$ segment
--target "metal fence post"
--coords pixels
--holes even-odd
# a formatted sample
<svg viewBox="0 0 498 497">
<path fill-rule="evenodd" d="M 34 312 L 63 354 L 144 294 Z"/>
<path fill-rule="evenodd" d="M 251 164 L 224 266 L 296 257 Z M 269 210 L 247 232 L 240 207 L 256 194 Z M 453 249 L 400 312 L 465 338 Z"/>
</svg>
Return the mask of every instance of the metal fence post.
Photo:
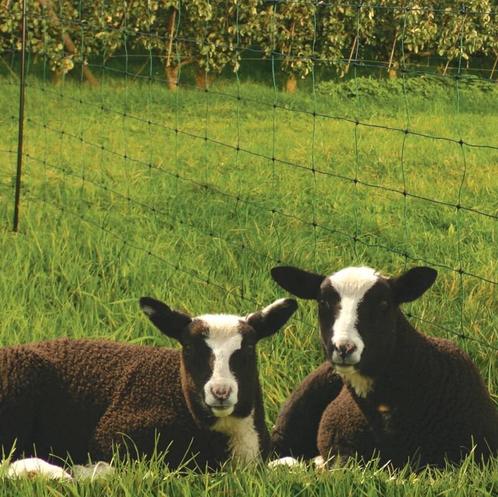
<svg viewBox="0 0 498 497">
<path fill-rule="evenodd" d="M 13 229 L 16 233 L 18 230 L 19 218 L 19 210 L 21 187 L 21 180 L 23 156 L 24 119 L 25 97 L 25 76 L 26 54 L 26 4 L 27 0 L 21 0 L 22 2 L 21 40 L 21 54 L 20 77 L 20 92 L 19 103 L 18 126 L 18 138 L 17 161 L 17 166 L 15 190 L 14 216 L 13 223 Z"/>
</svg>

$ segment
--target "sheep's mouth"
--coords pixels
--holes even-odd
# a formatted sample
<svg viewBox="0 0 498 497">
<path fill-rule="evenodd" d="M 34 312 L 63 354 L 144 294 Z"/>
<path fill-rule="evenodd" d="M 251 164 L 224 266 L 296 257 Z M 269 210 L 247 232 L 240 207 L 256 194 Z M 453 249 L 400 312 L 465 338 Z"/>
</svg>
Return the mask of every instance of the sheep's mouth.
<svg viewBox="0 0 498 497">
<path fill-rule="evenodd" d="M 355 362 L 348 362 L 347 360 L 343 360 L 341 361 L 331 361 L 334 368 L 337 370 L 342 371 L 340 370 L 350 371 L 354 370 L 359 363 L 359 361 Z"/>
<path fill-rule="evenodd" d="M 228 400 L 223 401 L 207 402 L 205 403 L 207 407 L 212 413 L 216 417 L 224 417 L 228 416 L 232 414 L 235 408 L 235 403 L 227 399 Z"/>
<path fill-rule="evenodd" d="M 233 413 L 235 406 L 231 404 L 230 405 L 226 404 L 219 404 L 215 405 L 210 405 L 209 407 L 214 415 L 217 417 L 224 417 L 228 416 Z"/>
</svg>

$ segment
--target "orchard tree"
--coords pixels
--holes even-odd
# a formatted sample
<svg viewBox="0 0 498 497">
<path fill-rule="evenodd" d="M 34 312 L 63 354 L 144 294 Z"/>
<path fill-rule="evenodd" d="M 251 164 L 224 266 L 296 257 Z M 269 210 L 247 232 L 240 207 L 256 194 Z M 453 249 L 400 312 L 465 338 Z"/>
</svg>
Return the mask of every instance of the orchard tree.
<svg viewBox="0 0 498 497">
<path fill-rule="evenodd" d="M 169 89 L 176 89 L 179 71 L 182 65 L 189 62 L 183 58 L 182 41 L 178 41 L 178 26 L 181 16 L 181 2 L 176 0 L 148 0 L 144 2 L 138 2 L 131 13 L 130 24 L 135 34 L 133 39 L 134 45 L 150 51 L 158 51 L 163 64 L 165 77 Z"/>
<path fill-rule="evenodd" d="M 137 31 L 137 42 L 146 48 L 158 50 L 163 58 L 166 80 L 170 89 L 176 89 L 180 68 L 187 64 L 193 64 L 195 68 L 197 85 L 206 88 L 209 79 L 220 73 L 227 65 L 236 71 L 239 66 L 241 48 L 251 45 L 253 34 L 257 26 L 257 7 L 261 0 L 194 0 L 186 2 L 167 0 L 151 2 L 144 9 L 135 11 Z"/>
<path fill-rule="evenodd" d="M 437 51 L 439 55 L 448 58 L 443 74 L 447 72 L 450 63 L 455 60 L 468 61 L 473 54 L 479 52 L 484 53 L 491 47 L 496 46 L 496 39 L 490 43 L 487 34 L 493 31 L 492 25 L 496 15 L 493 11 L 492 0 L 469 0 L 459 3 L 450 0 L 446 0 L 438 16 Z"/>
<path fill-rule="evenodd" d="M 313 69 L 317 36 L 316 30 L 318 21 L 318 15 L 316 1 L 310 0 L 301 1 L 265 2 L 259 13 L 259 28 L 257 36 L 257 41 L 260 46 L 265 57 L 276 56 L 280 59 L 282 69 L 286 76 L 285 90 L 293 93 L 297 86 L 297 78 L 302 79 L 309 75 Z"/>
<path fill-rule="evenodd" d="M 389 77 L 393 78 L 397 76 L 399 68 L 406 64 L 411 56 L 433 50 L 437 29 L 435 12 L 436 0 L 380 0 L 375 10 L 375 23 L 374 36 L 375 40 L 374 51 L 379 54 L 382 63 L 386 65 Z"/>
<path fill-rule="evenodd" d="M 37 0 L 45 8 L 52 25 L 59 28 L 64 48 L 64 58 L 62 64 L 58 64 L 54 67 L 55 79 L 68 72 L 77 64 L 82 67 L 82 75 L 90 85 L 96 85 L 97 81 L 90 69 L 90 58 L 97 57 L 103 59 L 103 64 L 117 50 L 121 48 L 126 39 L 127 23 L 129 12 L 133 5 L 132 0 L 119 1 L 95 0 L 91 1 L 67 0 L 62 1 L 46 0 Z"/>
<path fill-rule="evenodd" d="M 258 7 L 260 0 L 219 0 L 210 2 L 210 14 L 208 19 L 202 19 L 197 13 L 197 8 L 194 2 L 187 7 L 187 16 L 189 20 L 184 28 L 188 38 L 194 41 L 191 50 L 195 66 L 197 87 L 206 88 L 210 80 L 227 66 L 234 71 L 238 71 L 240 63 L 241 51 L 252 44 L 254 32 L 258 29 L 257 18 Z"/>
<path fill-rule="evenodd" d="M 490 11 L 490 20 L 488 24 L 484 33 L 484 38 L 485 38 L 483 51 L 485 55 L 492 57 L 494 60 L 490 74 L 489 78 L 493 79 L 494 74 L 498 64 L 498 8 L 495 8 Z"/>
<path fill-rule="evenodd" d="M 92 85 L 96 85 L 97 81 L 89 67 L 89 57 L 104 54 L 111 55 L 120 45 L 122 36 L 120 26 L 126 13 L 128 3 L 97 0 L 90 2 L 80 2 L 76 0 L 27 0 L 27 50 L 36 57 L 44 57 L 53 73 L 55 82 L 77 65 L 81 65 L 83 77 Z M 22 4 L 17 1 L 5 1 L 0 3 L 0 21 L 1 43 L 3 47 L 10 46 L 17 50 L 21 50 L 21 34 Z"/>
<path fill-rule="evenodd" d="M 123 46 L 157 52 L 163 62 L 166 80 L 170 88 L 176 88 L 181 67 L 188 63 L 194 66 L 198 86 L 205 88 L 211 79 L 226 67 L 238 70 L 243 49 L 259 44 L 264 57 L 276 57 L 286 78 L 285 88 L 290 92 L 296 89 L 298 79 L 308 77 L 316 63 L 336 69 L 339 75 L 347 73 L 351 63 L 358 55 L 377 58 L 386 66 L 391 77 L 412 57 L 436 54 L 446 58 L 445 74 L 452 60 L 469 61 L 473 55 L 490 56 L 494 62 L 491 72 L 492 78 L 498 62 L 498 37 L 496 0 L 359 0 L 355 3 L 333 2 L 328 0 L 162 0 L 27 0 L 27 49 L 34 57 L 43 57 L 58 78 L 79 66 L 85 79 L 92 84 L 98 83 L 90 69 L 91 59 L 100 58 L 104 62 Z M 0 51 L 20 51 L 21 2 L 17 0 L 0 0 Z"/>
<path fill-rule="evenodd" d="M 318 28 L 318 46 L 319 58 L 325 65 L 335 68 L 340 76 L 344 76 L 349 70 L 352 61 L 358 52 L 361 46 L 367 46 L 373 44 L 374 16 L 375 12 L 374 8 L 359 1 L 356 6 L 324 2 L 321 7 L 319 3 Z"/>
<path fill-rule="evenodd" d="M 63 67 L 72 68 L 71 61 L 65 57 L 61 25 L 54 22 L 43 2 L 27 0 L 26 9 L 30 14 L 26 20 L 26 50 L 35 57 L 46 57 L 51 69 Z M 13 0 L 0 2 L 0 49 L 4 52 L 8 50 L 20 51 L 22 47 L 21 36 L 22 14 L 22 6 L 21 2 Z"/>
</svg>

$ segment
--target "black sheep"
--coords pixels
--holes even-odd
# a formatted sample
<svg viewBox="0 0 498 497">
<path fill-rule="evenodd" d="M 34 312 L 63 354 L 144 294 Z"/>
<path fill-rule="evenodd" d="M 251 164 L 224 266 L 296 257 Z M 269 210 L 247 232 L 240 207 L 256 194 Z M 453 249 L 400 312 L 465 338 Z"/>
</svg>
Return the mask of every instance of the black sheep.
<svg viewBox="0 0 498 497">
<path fill-rule="evenodd" d="M 414 329 L 399 309 L 399 305 L 417 299 L 434 283 L 437 274 L 435 270 L 425 267 L 414 268 L 397 277 L 382 277 L 374 269 L 349 267 L 328 277 L 290 267 L 277 267 L 272 270 L 272 276 L 278 284 L 298 297 L 317 300 L 322 342 L 329 362 L 311 374 L 294 393 L 280 414 L 272 438 L 275 449 L 280 456 L 309 457 L 319 454 L 325 459 L 335 455 L 342 459 L 357 455 L 365 461 L 377 454 L 382 462 L 389 461 L 395 467 L 401 467 L 408 462 L 419 468 L 428 465 L 443 466 L 445 462 L 458 463 L 475 447 L 475 456 L 480 460 L 498 452 L 498 414 L 478 370 L 467 355 L 449 340 L 424 336 Z M 309 419 L 308 435 L 317 445 L 296 437 L 296 431 L 302 432 L 304 419 Z"/>
<path fill-rule="evenodd" d="M 0 445 L 7 453 L 16 440 L 15 458 L 34 455 L 46 459 L 71 458 L 74 463 L 86 462 L 89 456 L 94 460 L 110 460 L 115 445 L 128 448 L 132 457 L 152 454 L 155 449 L 165 453 L 165 461 L 172 469 L 184 463 L 201 468 L 214 468 L 231 459 L 248 462 L 267 455 L 269 448 L 269 435 L 265 426 L 262 396 L 258 377 L 255 347 L 258 340 L 271 335 L 284 325 L 297 307 L 295 300 L 283 299 L 245 318 L 231 315 L 205 315 L 194 318 L 168 308 L 165 304 L 150 298 L 143 298 L 140 305 L 152 322 L 164 333 L 182 343 L 182 349 L 130 345 L 101 340 L 76 340 L 62 339 L 3 348 L 0 353 Z"/>
</svg>

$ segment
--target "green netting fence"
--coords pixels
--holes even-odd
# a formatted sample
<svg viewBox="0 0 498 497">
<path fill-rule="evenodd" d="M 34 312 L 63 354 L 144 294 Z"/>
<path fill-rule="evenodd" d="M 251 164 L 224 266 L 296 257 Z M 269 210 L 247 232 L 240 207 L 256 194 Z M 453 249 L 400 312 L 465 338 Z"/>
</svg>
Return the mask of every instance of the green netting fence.
<svg viewBox="0 0 498 497">
<path fill-rule="evenodd" d="M 408 314 L 431 332 L 471 343 L 486 357 L 496 357 L 498 260 L 497 237 L 498 203 L 498 145 L 491 115 L 496 108 L 497 6 L 491 1 L 447 2 L 355 1 L 350 2 L 300 1 L 107 1 L 37 1 L 26 2 L 27 45 L 21 45 L 22 2 L 2 2 L 1 12 L 2 87 L 5 107 L 0 118 L 2 167 L 1 196 L 12 216 L 16 191 L 20 194 L 20 230 L 25 229 L 23 214 L 31 208 L 39 213 L 39 220 L 57 234 L 65 219 L 72 219 L 75 237 L 84 236 L 96 251 L 103 236 L 112 238 L 119 250 L 136 250 L 164 267 L 162 277 L 176 289 L 178 301 L 188 285 L 231 308 L 243 300 L 260 306 L 270 293 L 269 269 L 275 264 L 292 264 L 326 272 L 351 264 L 368 264 L 390 273 L 418 263 L 438 268 L 445 285 L 424 307 L 417 306 Z M 26 97 L 23 117 L 17 102 L 23 93 Z M 23 165 L 23 178 L 15 173 L 18 161 Z M 304 317 L 302 324 L 311 329 L 315 325 Z M 24 69 L 19 54 L 27 54 Z"/>
</svg>

